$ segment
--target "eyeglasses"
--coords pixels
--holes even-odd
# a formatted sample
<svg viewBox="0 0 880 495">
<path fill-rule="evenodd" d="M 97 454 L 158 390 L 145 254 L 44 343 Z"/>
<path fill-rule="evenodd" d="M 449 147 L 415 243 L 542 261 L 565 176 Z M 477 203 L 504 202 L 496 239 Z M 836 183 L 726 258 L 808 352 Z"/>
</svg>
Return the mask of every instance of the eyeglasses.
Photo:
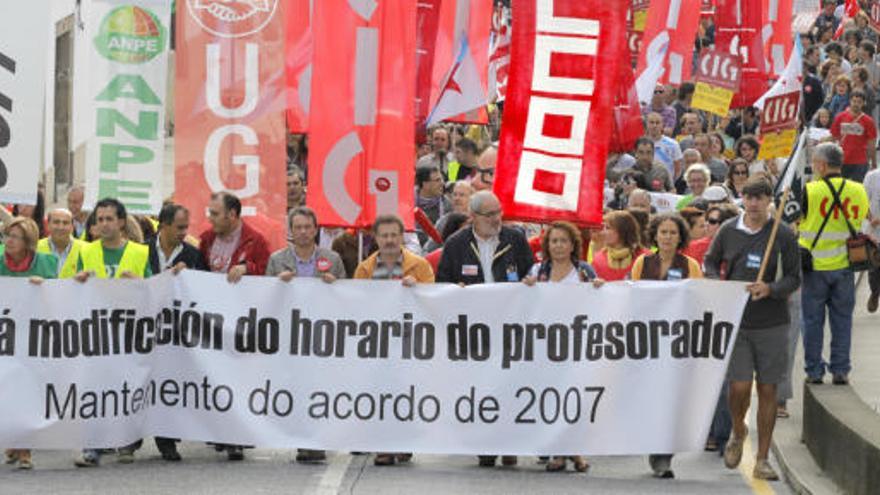
<svg viewBox="0 0 880 495">
<path fill-rule="evenodd" d="M 712 225 L 717 225 L 723 222 L 721 220 L 720 218 L 708 218 L 706 222 Z"/>
<path fill-rule="evenodd" d="M 488 175 L 489 176 L 494 176 L 495 170 L 494 166 L 493 168 L 483 169 L 476 169 L 476 172 L 484 176 Z"/>
</svg>

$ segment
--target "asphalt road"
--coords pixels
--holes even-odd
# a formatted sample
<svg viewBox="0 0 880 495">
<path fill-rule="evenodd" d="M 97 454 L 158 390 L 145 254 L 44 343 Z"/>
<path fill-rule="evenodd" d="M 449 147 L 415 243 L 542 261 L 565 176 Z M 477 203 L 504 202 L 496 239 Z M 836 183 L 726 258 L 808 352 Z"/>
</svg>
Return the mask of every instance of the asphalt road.
<svg viewBox="0 0 880 495">
<path fill-rule="evenodd" d="M 661 480 L 650 477 L 646 457 L 599 457 L 590 459 L 591 467 L 588 473 L 547 473 L 534 457 L 522 457 L 516 468 L 478 468 L 475 458 L 467 456 L 416 455 L 411 464 L 388 467 L 374 467 L 371 456 L 333 453 L 324 465 L 303 465 L 292 462 L 293 450 L 248 449 L 246 461 L 230 464 L 224 455 L 203 444 L 183 443 L 180 450 L 185 459 L 180 463 L 169 463 L 161 460 L 151 441 L 149 445 L 137 452 L 135 463 L 126 465 L 117 463 L 115 455 L 106 455 L 99 468 L 75 468 L 72 461 L 77 453 L 69 451 L 37 451 L 34 455 L 35 469 L 29 472 L 19 471 L 9 466 L 0 466 L 0 494 L 116 494 L 240 494 L 284 493 L 289 494 L 420 494 L 553 494 L 580 493 L 615 494 L 713 494 L 791 494 L 785 482 L 752 482 L 746 474 L 751 472 L 747 464 L 739 470 L 727 470 L 716 453 L 689 453 L 676 456 L 673 462 L 676 480 Z M 744 456 L 745 465 L 750 457 Z"/>
</svg>

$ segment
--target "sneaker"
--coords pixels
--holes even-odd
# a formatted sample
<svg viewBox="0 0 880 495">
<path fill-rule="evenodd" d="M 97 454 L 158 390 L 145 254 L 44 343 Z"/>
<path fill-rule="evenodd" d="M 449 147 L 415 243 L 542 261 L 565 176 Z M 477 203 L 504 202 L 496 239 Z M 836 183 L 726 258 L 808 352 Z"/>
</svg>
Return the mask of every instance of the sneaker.
<svg viewBox="0 0 880 495">
<path fill-rule="evenodd" d="M 75 467 L 81 467 L 85 468 L 90 467 L 99 467 L 99 462 L 98 458 L 92 455 L 84 454 L 78 458 L 74 461 Z"/>
<path fill-rule="evenodd" d="M 134 452 L 130 450 L 126 449 L 120 449 L 118 453 L 117 459 L 119 463 L 124 464 L 130 464 L 134 462 Z"/>
<path fill-rule="evenodd" d="M 876 293 L 872 293 L 869 297 L 867 304 L 867 309 L 869 313 L 875 313 L 878 309 L 878 305 L 880 305 L 880 292 Z"/>
<path fill-rule="evenodd" d="M 227 459 L 230 461 L 240 461 L 244 460 L 243 448 L 240 446 L 226 445 Z"/>
<path fill-rule="evenodd" d="M 740 464 L 743 452 L 743 445 L 746 435 L 738 439 L 735 434 L 732 434 L 726 445 L 724 455 L 724 463 L 727 468 L 734 469 Z"/>
<path fill-rule="evenodd" d="M 832 381 L 834 385 L 848 385 L 849 383 L 848 376 L 845 374 L 835 374 Z"/>
<path fill-rule="evenodd" d="M 807 376 L 806 380 L 805 380 L 807 384 L 820 385 L 824 383 L 822 377 L 815 377 Z"/>
<path fill-rule="evenodd" d="M 752 476 L 756 479 L 775 481 L 779 479 L 779 476 L 770 464 L 767 459 L 758 459 L 755 464 Z"/>
</svg>

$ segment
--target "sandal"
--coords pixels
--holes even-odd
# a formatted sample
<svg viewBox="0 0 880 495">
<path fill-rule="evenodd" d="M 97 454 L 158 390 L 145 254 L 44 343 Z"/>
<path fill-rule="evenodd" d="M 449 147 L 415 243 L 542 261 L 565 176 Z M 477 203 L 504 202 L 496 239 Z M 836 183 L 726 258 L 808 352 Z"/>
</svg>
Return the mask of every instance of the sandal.
<svg viewBox="0 0 880 495">
<path fill-rule="evenodd" d="M 19 458 L 19 451 L 12 449 L 5 449 L 5 457 L 4 462 L 7 464 L 13 464 L 17 462 Z"/>
<path fill-rule="evenodd" d="M 553 457 L 545 466 L 546 471 L 551 472 L 565 471 L 567 462 L 567 457 Z"/>
<path fill-rule="evenodd" d="M 777 418 L 789 418 L 790 414 L 784 406 L 781 406 L 777 407 L 777 412 L 776 414 Z"/>
<path fill-rule="evenodd" d="M 578 472 L 584 473 L 588 471 L 590 467 L 590 465 L 586 459 L 582 456 L 572 456 L 570 459 L 572 460 L 574 465 L 574 469 Z"/>
<path fill-rule="evenodd" d="M 21 470 L 29 470 L 33 468 L 33 465 L 30 451 L 22 451 L 19 455 L 17 468 Z"/>
<path fill-rule="evenodd" d="M 706 443 L 703 451 L 712 452 L 718 451 L 718 444 L 716 439 L 711 437 L 706 439 Z"/>
</svg>

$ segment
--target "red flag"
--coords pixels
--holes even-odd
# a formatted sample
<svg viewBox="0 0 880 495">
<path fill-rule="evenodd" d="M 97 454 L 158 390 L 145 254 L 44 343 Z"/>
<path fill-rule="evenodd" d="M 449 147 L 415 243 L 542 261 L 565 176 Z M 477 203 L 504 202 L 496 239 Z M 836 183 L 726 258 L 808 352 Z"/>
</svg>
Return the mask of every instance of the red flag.
<svg viewBox="0 0 880 495">
<path fill-rule="evenodd" d="M 490 100 L 502 101 L 505 100 L 510 61 L 510 9 L 500 3 L 496 3 L 492 19 L 492 30 L 490 36 L 489 75 L 489 83 L 488 87 Z"/>
<path fill-rule="evenodd" d="M 307 202 L 316 212 L 321 225 L 366 227 L 372 224 L 378 214 L 395 213 L 403 219 L 408 229 L 413 229 L 414 187 L 414 123 L 416 28 L 416 3 L 411 0 L 322 0 L 316 3 L 313 20 L 314 54 L 313 78 L 321 83 L 313 86 L 310 111 L 309 187 Z"/>
<path fill-rule="evenodd" d="M 632 65 L 638 64 L 639 54 L 642 44 L 642 39 L 646 25 L 645 22 L 647 17 L 650 0 L 630 0 L 630 6 L 627 13 L 627 26 L 628 46 Z"/>
<path fill-rule="evenodd" d="M 308 113 L 311 84 L 312 39 L 311 30 L 311 17 L 310 0 L 287 0 L 286 15 L 286 68 L 287 90 L 287 118 L 288 128 L 291 133 L 306 133 L 308 129 Z"/>
<path fill-rule="evenodd" d="M 695 38 L 699 22 L 701 0 L 652 0 L 648 12 L 647 24 L 642 39 L 637 73 L 641 74 L 648 65 L 648 61 L 665 56 L 664 71 L 657 83 L 678 85 L 690 79 Z"/>
<path fill-rule="evenodd" d="M 613 129 L 609 146 L 611 152 L 625 152 L 633 149 L 638 138 L 644 134 L 644 129 L 639 101 L 633 72 L 629 65 L 621 63 L 619 67 L 618 85 L 615 97 Z"/>
<path fill-rule="evenodd" d="M 791 0 L 763 0 L 764 24 L 762 34 L 764 46 L 764 55 L 768 65 L 768 73 L 778 76 L 782 74 L 784 70 L 793 46 L 792 29 L 793 6 Z"/>
<path fill-rule="evenodd" d="M 845 0 L 845 15 L 851 18 L 855 18 L 861 10 L 858 0 Z"/>
<path fill-rule="evenodd" d="M 428 115 L 436 121 L 439 114 L 444 116 L 440 120 L 465 122 L 488 123 L 488 117 L 485 112 L 468 116 L 463 114 L 480 109 L 488 103 L 489 49 L 489 38 L 492 19 L 493 5 L 491 0 L 443 0 L 440 7 L 436 42 L 434 46 L 434 63 L 431 80 L 431 111 Z M 467 77 L 466 70 L 469 66 L 475 70 L 478 79 Z M 461 113 L 449 114 L 450 110 Z M 467 50 L 466 54 L 461 53 L 463 49 Z M 438 113 L 438 106 L 443 109 Z"/>
<path fill-rule="evenodd" d="M 441 0 L 421 0 L 417 6 L 417 40 L 416 63 L 417 78 L 416 91 L 416 121 L 420 126 L 424 123 L 430 110 L 431 82 L 434 67 L 435 49 L 439 25 Z"/>
<path fill-rule="evenodd" d="M 286 136 L 284 118 L 286 100 L 284 46 L 284 1 L 266 0 L 258 4 L 241 2 L 233 10 L 215 9 L 213 2 L 180 2 L 177 14 L 177 44 L 175 110 L 176 201 L 188 208 L 191 214 L 193 231 L 197 233 L 207 226 L 205 214 L 211 193 L 225 191 L 236 194 L 242 201 L 242 216 L 265 236 L 274 250 L 286 245 L 285 215 L 287 203 L 285 180 Z"/>
<path fill-rule="evenodd" d="M 506 218 L 543 222 L 556 219 L 570 220 L 580 225 L 597 225 L 601 222 L 605 165 L 612 124 L 612 114 L 620 64 L 625 62 L 625 29 L 626 3 L 601 0 L 581 0 L 566 2 L 539 0 L 514 0 L 511 65 L 494 189 L 502 204 Z"/>
<path fill-rule="evenodd" d="M 749 107 L 768 89 L 767 76 L 761 32 L 762 28 L 762 0 L 716 0 L 716 49 L 740 57 L 742 74 L 740 90 L 734 97 L 731 108 Z"/>
</svg>

